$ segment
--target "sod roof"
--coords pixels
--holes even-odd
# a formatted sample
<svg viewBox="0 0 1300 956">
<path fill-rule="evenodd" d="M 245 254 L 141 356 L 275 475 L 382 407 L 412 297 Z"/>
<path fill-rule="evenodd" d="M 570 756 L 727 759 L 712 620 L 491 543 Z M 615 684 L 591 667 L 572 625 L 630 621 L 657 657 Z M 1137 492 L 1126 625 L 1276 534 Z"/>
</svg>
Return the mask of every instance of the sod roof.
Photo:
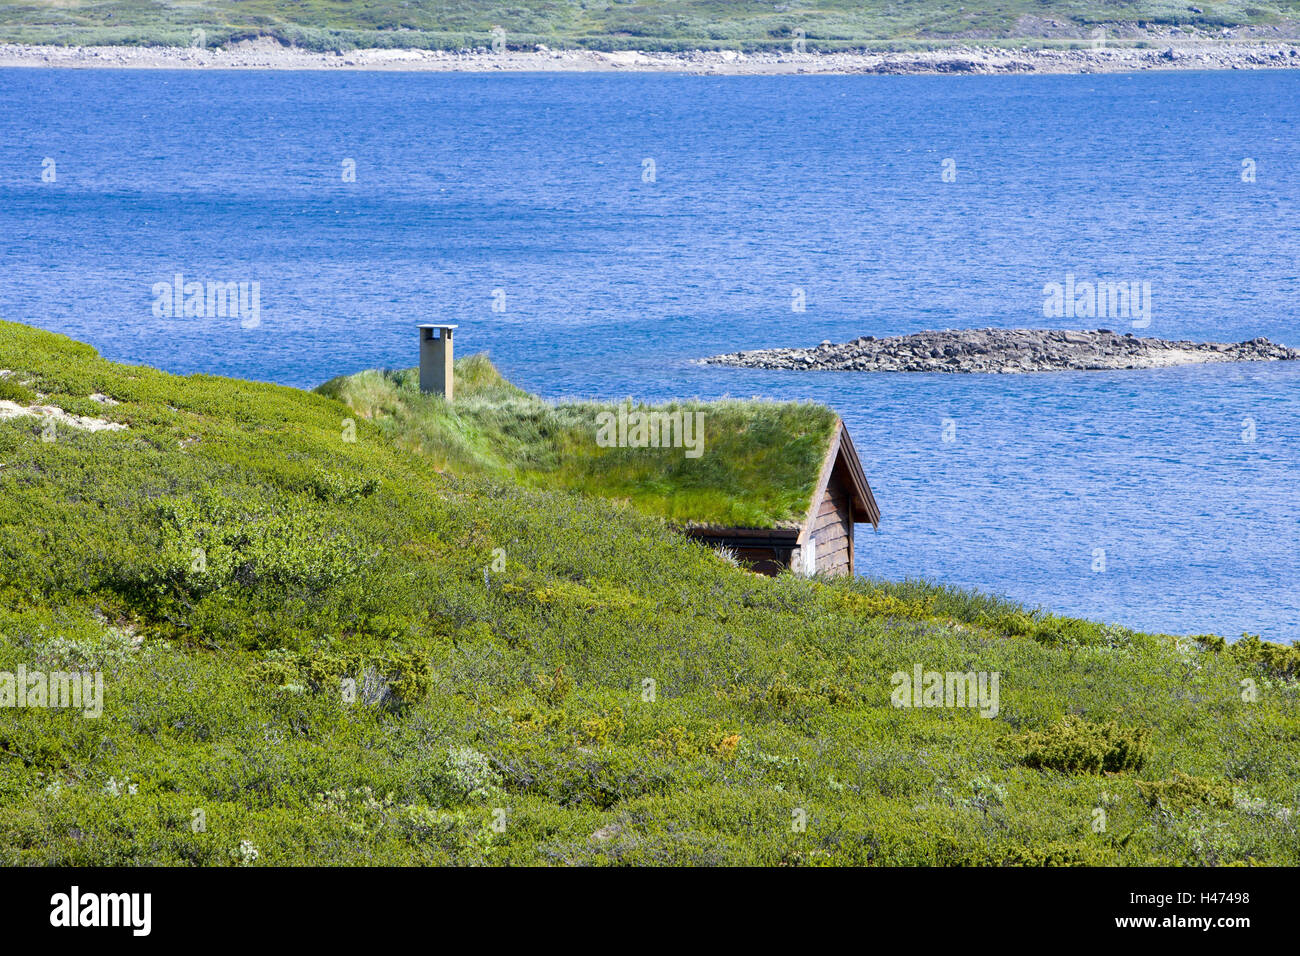
<svg viewBox="0 0 1300 956">
<path fill-rule="evenodd" d="M 624 501 L 640 512 L 657 515 L 679 524 L 762 528 L 797 527 L 803 522 L 837 426 L 838 416 L 824 405 L 756 400 L 685 401 L 653 406 L 633 402 L 545 401 L 508 383 L 482 354 L 455 362 L 455 402 L 419 392 L 417 370 L 367 371 L 330 380 L 317 390 L 347 403 L 362 417 L 372 420 L 400 444 L 426 452 L 439 469 L 497 476 L 540 487 L 559 488 Z M 622 436 L 635 442 L 636 413 L 699 413 L 702 438 L 695 458 L 683 447 L 607 447 L 600 432 L 616 421 L 620 413 L 633 424 Z"/>
</svg>

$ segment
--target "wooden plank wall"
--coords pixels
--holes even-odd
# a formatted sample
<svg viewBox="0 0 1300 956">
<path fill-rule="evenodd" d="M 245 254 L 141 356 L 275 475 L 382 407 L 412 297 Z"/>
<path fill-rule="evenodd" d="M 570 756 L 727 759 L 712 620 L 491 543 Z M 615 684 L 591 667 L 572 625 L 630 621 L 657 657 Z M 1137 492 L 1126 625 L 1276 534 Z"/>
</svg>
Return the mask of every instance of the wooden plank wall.
<svg viewBox="0 0 1300 956">
<path fill-rule="evenodd" d="M 841 474 L 841 469 L 837 464 L 813 523 L 811 535 L 816 543 L 816 564 L 818 573 L 853 574 L 853 532 L 851 492 L 848 484 Z"/>
</svg>

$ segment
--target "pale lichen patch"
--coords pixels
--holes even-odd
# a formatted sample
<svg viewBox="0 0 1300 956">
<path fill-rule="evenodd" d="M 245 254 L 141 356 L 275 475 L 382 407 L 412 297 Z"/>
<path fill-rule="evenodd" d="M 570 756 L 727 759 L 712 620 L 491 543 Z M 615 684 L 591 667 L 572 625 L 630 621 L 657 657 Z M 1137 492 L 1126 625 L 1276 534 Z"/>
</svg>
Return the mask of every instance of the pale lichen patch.
<svg viewBox="0 0 1300 956">
<path fill-rule="evenodd" d="M 54 421 L 59 424 L 90 432 L 126 430 L 127 425 L 88 416 L 81 416 L 69 413 L 56 406 L 46 405 L 38 405 L 24 406 L 12 401 L 0 400 L 0 420 L 4 420 L 30 416 Z"/>
</svg>

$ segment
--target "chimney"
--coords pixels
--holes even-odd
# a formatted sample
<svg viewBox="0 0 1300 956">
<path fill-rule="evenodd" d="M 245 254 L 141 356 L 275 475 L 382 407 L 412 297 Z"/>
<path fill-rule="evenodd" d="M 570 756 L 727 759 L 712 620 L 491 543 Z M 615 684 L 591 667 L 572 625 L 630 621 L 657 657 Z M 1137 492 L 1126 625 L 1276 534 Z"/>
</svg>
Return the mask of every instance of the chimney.
<svg viewBox="0 0 1300 956">
<path fill-rule="evenodd" d="M 419 326 L 420 338 L 419 365 L 421 392 L 443 395 L 449 402 L 453 400 L 453 331 L 456 325 L 422 324 Z"/>
</svg>

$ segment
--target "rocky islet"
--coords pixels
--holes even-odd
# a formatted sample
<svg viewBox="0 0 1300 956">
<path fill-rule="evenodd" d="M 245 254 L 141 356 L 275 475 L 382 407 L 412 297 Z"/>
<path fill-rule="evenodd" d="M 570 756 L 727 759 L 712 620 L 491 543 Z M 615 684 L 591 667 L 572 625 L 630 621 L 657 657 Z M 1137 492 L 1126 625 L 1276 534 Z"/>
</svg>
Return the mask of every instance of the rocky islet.
<svg viewBox="0 0 1300 956">
<path fill-rule="evenodd" d="M 1180 365 L 1253 361 L 1300 360 L 1300 351 L 1259 338 L 1237 343 L 1205 343 L 1146 338 L 1106 329 L 1090 330 L 987 329 L 931 331 L 881 338 L 865 335 L 840 345 L 825 341 L 815 347 L 759 349 L 718 355 L 700 360 L 701 364 L 744 368 L 798 370 L 966 373 L 1015 373 L 1156 368 Z"/>
</svg>

